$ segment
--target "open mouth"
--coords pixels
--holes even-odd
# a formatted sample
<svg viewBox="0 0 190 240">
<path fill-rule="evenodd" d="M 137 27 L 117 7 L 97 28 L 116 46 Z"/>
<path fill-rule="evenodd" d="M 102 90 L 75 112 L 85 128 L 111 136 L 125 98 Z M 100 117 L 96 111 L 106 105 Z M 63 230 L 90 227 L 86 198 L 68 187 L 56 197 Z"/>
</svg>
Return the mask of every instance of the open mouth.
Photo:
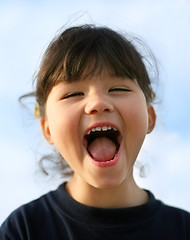
<svg viewBox="0 0 190 240">
<path fill-rule="evenodd" d="M 84 137 L 84 146 L 89 154 L 93 160 L 101 162 L 105 162 L 113 160 L 116 156 L 119 150 L 121 142 L 121 135 L 119 131 L 115 128 L 111 126 L 102 126 L 104 127 L 99 127 L 93 128 L 87 132 Z"/>
</svg>

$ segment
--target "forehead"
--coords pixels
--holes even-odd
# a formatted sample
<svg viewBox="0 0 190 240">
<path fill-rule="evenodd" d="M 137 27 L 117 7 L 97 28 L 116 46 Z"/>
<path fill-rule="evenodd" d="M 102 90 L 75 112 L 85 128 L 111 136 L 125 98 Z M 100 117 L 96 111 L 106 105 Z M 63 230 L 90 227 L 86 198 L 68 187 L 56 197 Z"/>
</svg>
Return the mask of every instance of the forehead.
<svg viewBox="0 0 190 240">
<path fill-rule="evenodd" d="M 80 78 L 76 79 L 74 80 L 76 81 L 61 81 L 53 87 L 55 88 L 53 89 L 64 89 L 69 91 L 70 90 L 72 91 L 78 89 L 83 90 L 87 88 L 92 85 L 93 85 L 99 88 L 106 88 L 104 89 L 118 85 L 125 86 L 131 87 L 135 85 L 139 87 L 139 85 L 137 81 L 129 78 L 130 77 L 118 77 L 111 73 L 105 68 L 99 73 L 98 73 L 91 75 L 87 75 L 85 71 L 83 74 L 81 74 Z"/>
</svg>

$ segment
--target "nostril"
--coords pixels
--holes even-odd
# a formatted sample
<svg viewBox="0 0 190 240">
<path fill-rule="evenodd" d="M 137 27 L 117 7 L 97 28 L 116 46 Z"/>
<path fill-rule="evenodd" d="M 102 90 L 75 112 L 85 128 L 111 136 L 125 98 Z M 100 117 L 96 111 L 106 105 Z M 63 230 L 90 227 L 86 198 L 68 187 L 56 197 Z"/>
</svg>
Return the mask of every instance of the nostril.
<svg viewBox="0 0 190 240">
<path fill-rule="evenodd" d="M 103 112 L 110 112 L 111 109 L 107 108 L 103 110 L 105 111 Z"/>
<path fill-rule="evenodd" d="M 91 114 L 94 114 L 100 112 L 109 112 L 111 111 L 107 108 L 105 109 L 101 109 L 97 110 L 95 109 L 91 111 Z"/>
<path fill-rule="evenodd" d="M 99 111 L 95 110 L 93 110 L 89 113 L 94 114 L 98 112 Z"/>
<path fill-rule="evenodd" d="M 107 112 L 113 112 L 114 108 L 113 105 L 105 102 L 98 102 L 100 103 L 88 104 L 87 104 L 85 108 L 85 112 L 88 114 L 93 114 Z"/>
</svg>

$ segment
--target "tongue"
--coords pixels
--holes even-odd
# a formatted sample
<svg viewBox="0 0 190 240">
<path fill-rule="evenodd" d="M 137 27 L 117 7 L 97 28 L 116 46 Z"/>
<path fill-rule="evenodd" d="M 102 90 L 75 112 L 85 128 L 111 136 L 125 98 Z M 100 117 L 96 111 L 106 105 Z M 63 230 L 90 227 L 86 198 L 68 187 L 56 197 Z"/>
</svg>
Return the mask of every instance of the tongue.
<svg viewBox="0 0 190 240">
<path fill-rule="evenodd" d="M 108 161 L 114 158 L 116 151 L 116 145 L 110 139 L 105 137 L 100 137 L 102 138 L 97 138 L 89 145 L 88 150 L 88 151 L 95 160 L 100 161 Z"/>
</svg>

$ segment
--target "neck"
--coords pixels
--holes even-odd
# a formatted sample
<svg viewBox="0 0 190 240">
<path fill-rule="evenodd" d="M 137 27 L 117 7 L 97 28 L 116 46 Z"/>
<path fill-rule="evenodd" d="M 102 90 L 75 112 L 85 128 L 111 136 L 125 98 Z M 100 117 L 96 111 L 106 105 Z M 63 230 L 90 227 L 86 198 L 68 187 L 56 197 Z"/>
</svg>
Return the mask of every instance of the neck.
<svg viewBox="0 0 190 240">
<path fill-rule="evenodd" d="M 110 189 L 103 189 L 97 188 L 83 181 L 75 180 L 74 178 L 66 184 L 66 190 L 71 197 L 77 201 L 85 205 L 94 207 L 105 208 L 120 208 L 136 206 L 143 204 L 148 201 L 148 196 L 146 192 L 138 187 L 135 182 L 132 176 L 130 179 L 127 179 L 122 183 L 118 186 Z"/>
</svg>

